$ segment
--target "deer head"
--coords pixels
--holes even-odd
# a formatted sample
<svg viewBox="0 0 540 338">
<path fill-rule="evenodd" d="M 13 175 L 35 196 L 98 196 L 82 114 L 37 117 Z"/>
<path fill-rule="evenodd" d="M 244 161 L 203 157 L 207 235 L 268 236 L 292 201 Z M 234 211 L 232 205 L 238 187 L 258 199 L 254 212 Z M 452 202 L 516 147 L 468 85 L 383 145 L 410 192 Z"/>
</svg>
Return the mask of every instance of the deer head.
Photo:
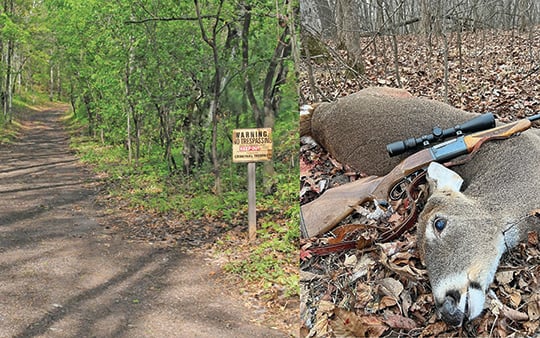
<svg viewBox="0 0 540 338">
<path fill-rule="evenodd" d="M 504 234 L 500 226 L 496 224 L 498 218 L 473 199 L 466 196 L 459 191 L 462 180 L 456 173 L 437 163 L 432 163 L 428 169 L 428 180 L 432 193 L 419 219 L 418 241 L 423 260 L 427 268 L 437 310 L 444 321 L 455 326 L 461 326 L 465 318 L 472 319 L 479 315 L 483 309 L 487 290 L 492 281 L 501 257 L 506 248 Z"/>
</svg>

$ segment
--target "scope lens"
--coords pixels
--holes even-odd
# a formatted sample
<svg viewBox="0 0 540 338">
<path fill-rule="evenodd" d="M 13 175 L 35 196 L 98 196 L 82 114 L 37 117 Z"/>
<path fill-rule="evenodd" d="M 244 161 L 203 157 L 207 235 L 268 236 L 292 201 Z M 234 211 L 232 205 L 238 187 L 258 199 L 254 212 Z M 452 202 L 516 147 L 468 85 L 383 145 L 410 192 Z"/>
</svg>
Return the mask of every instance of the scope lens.
<svg viewBox="0 0 540 338">
<path fill-rule="evenodd" d="M 387 145 L 386 147 L 388 152 L 390 156 L 395 156 L 400 154 L 404 152 L 406 149 L 405 143 L 402 141 L 398 141 Z"/>
</svg>

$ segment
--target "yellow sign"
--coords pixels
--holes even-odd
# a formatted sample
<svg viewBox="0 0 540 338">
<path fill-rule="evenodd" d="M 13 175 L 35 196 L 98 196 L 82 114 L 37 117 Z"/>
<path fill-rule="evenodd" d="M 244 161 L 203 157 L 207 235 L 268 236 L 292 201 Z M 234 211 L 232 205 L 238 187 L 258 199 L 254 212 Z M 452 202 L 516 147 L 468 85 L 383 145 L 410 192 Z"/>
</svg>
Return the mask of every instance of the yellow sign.
<svg viewBox="0 0 540 338">
<path fill-rule="evenodd" d="M 233 130 L 233 162 L 249 162 L 268 161 L 272 159 L 272 128 L 257 128 L 255 129 L 237 129 Z"/>
</svg>

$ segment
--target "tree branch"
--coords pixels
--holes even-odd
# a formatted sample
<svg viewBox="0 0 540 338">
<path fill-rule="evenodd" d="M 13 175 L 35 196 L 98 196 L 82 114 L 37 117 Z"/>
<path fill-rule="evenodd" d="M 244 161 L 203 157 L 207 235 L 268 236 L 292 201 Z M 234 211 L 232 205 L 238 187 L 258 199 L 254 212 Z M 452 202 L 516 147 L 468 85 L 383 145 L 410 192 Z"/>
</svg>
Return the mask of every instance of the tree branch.
<svg viewBox="0 0 540 338">
<path fill-rule="evenodd" d="M 214 19 L 218 17 L 215 15 L 202 15 L 199 17 L 163 17 L 159 17 L 147 18 L 139 20 L 134 20 L 124 21 L 124 24 L 140 24 L 153 21 L 197 21 L 200 19 Z"/>
</svg>

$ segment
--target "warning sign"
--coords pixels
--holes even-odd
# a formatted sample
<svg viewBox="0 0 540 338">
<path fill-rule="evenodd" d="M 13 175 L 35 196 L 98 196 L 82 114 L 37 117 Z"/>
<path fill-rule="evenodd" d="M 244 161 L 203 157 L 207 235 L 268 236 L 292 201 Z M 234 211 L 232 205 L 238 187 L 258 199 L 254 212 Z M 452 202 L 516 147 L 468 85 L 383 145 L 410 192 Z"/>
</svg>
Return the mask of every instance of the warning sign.
<svg viewBox="0 0 540 338">
<path fill-rule="evenodd" d="M 272 159 L 272 128 L 258 128 L 256 129 L 237 129 L 233 130 L 233 162 L 249 162 L 268 161 Z"/>
</svg>

